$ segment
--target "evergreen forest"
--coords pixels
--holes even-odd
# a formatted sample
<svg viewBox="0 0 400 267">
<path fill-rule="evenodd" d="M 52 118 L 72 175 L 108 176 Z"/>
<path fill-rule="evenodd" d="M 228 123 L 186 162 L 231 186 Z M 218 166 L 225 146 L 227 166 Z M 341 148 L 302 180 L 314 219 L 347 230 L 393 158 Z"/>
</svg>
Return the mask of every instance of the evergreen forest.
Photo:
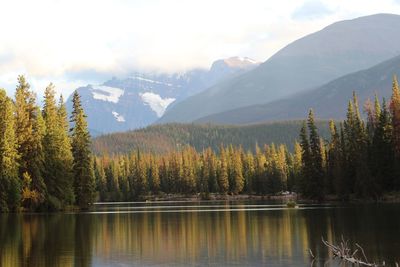
<svg viewBox="0 0 400 267">
<path fill-rule="evenodd" d="M 92 154 L 91 141 L 85 114 L 78 93 L 73 94 L 72 113 L 68 116 L 63 97 L 56 101 L 54 85 L 50 84 L 45 90 L 43 107 L 38 106 L 36 98 L 24 76 L 19 76 L 14 100 L 7 96 L 4 90 L 0 90 L 0 208 L 1 212 L 24 210 L 36 211 L 65 209 L 72 206 L 87 209 L 95 201 L 126 201 L 166 194 L 200 195 L 206 199 L 211 193 L 236 195 L 241 194 L 274 195 L 288 191 L 300 194 L 302 198 L 322 201 L 329 195 L 344 200 L 355 198 L 379 200 L 385 193 L 400 190 L 400 91 L 396 78 L 393 79 L 392 95 L 389 101 L 376 99 L 366 102 L 361 109 L 356 95 L 349 101 L 345 120 L 341 122 L 330 121 L 328 125 L 329 135 L 326 139 L 320 136 L 320 123 L 316 123 L 315 115 L 311 109 L 307 119 L 301 124 L 297 139 L 290 148 L 285 144 L 263 144 L 256 142 L 253 148 L 237 144 L 219 144 L 218 148 L 184 144 L 177 149 L 170 149 L 160 152 L 137 148 L 125 153 Z"/>
</svg>

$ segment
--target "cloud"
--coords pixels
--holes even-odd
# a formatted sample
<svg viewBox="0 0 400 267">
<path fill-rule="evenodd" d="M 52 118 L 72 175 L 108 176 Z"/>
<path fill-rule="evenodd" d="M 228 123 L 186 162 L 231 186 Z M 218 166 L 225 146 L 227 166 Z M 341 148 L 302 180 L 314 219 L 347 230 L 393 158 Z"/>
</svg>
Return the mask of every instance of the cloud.
<svg viewBox="0 0 400 267">
<path fill-rule="evenodd" d="M 214 60 L 234 56 L 247 56 L 259 61 L 264 61 L 287 44 L 307 34 L 318 30 L 338 20 L 354 18 L 358 16 L 384 12 L 400 13 L 400 7 L 391 0 L 370 1 L 360 0 L 305 0 L 300 1 L 286 0 L 275 1 L 255 0 L 167 0 L 137 0 L 133 1 L 123 0 L 23 0 L 1 1 L 2 13 L 0 17 L 1 32 L 0 37 L 0 85 L 11 91 L 15 89 L 17 74 L 26 74 L 34 89 L 40 94 L 49 82 L 54 82 L 59 90 L 68 93 L 80 85 L 91 83 L 99 84 L 113 76 L 122 77 L 136 71 L 167 72 L 181 72 L 194 68 L 208 68 Z"/>
<path fill-rule="evenodd" d="M 304 3 L 299 7 L 292 13 L 292 18 L 296 20 L 310 20 L 317 19 L 333 14 L 333 10 L 330 9 L 330 8 L 320 1 L 314 0 L 310 0 L 312 1 L 307 1 Z"/>
</svg>

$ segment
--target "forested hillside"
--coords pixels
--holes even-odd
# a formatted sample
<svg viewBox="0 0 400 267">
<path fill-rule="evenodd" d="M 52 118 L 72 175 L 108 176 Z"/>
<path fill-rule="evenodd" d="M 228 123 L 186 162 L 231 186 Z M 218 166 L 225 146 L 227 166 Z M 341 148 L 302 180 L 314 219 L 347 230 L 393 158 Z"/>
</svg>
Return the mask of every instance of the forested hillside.
<svg viewBox="0 0 400 267">
<path fill-rule="evenodd" d="M 242 126 L 224 126 L 208 124 L 173 124 L 157 125 L 134 131 L 106 135 L 95 138 L 92 145 L 94 153 L 99 154 L 121 154 L 128 153 L 137 149 L 159 153 L 164 153 L 176 150 L 179 150 L 188 145 L 193 146 L 198 152 L 209 147 L 214 151 L 218 151 L 221 144 L 228 145 L 241 146 L 245 151 L 249 150 L 254 151 L 256 144 L 261 145 L 274 143 L 277 144 L 286 144 L 292 152 L 294 141 L 299 138 L 297 137 L 303 121 L 284 121 L 263 124 L 259 124 Z M 329 137 L 328 121 L 317 121 L 317 125 L 323 138 Z"/>
<path fill-rule="evenodd" d="M 100 200 L 107 201 L 125 201 L 162 193 L 183 194 L 199 193 L 206 198 L 210 192 L 222 194 L 276 194 L 286 190 L 298 192 L 304 197 L 321 201 L 329 194 L 344 200 L 354 197 L 377 200 L 385 193 L 400 189 L 400 91 L 396 80 L 394 80 L 391 99 L 388 105 L 384 99 L 380 102 L 377 98 L 366 106 L 367 121 L 362 120 L 358 99 L 354 92 L 353 99 L 349 101 L 345 120 L 337 126 L 332 120 L 329 124 L 330 136 L 329 140 L 323 140 L 316 125 L 313 110 L 309 111 L 308 119 L 302 123 L 299 135 L 299 142 L 295 142 L 294 152 L 290 153 L 285 145 L 266 145 L 262 147 L 256 146 L 255 153 L 247 152 L 240 147 L 232 145 L 222 146 L 217 154 L 210 148 L 198 152 L 188 145 L 180 151 L 172 151 L 164 155 L 143 152 L 139 150 L 123 155 L 103 155 L 95 159 L 95 173 Z"/>
</svg>

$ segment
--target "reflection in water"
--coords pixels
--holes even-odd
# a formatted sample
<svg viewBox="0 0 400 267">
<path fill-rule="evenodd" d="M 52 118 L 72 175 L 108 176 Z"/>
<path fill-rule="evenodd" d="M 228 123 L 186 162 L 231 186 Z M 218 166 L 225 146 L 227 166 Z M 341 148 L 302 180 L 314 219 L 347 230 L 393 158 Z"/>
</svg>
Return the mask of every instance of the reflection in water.
<svg viewBox="0 0 400 267">
<path fill-rule="evenodd" d="M 342 234 L 354 242 L 360 243 L 371 260 L 385 259 L 391 261 L 400 259 L 396 254 L 400 247 L 399 213 L 400 205 L 341 207 L 304 209 L 277 209 L 253 211 L 246 211 L 246 205 L 235 205 L 235 211 L 221 211 L 193 212 L 196 207 L 193 203 L 188 208 L 180 203 L 179 212 L 153 212 L 157 210 L 163 210 L 163 207 L 153 208 L 149 214 L 142 207 L 140 213 L 124 213 L 132 210 L 135 204 L 128 206 L 111 206 L 103 207 L 98 211 L 112 211 L 119 210 L 119 213 L 39 214 L 4 214 L 0 216 L 0 266 L 7 266 L 123 266 L 164 266 L 211 265 L 216 266 L 231 265 L 310 266 L 309 247 L 320 259 L 314 266 L 322 266 L 329 255 L 327 250 L 321 244 L 321 235 L 334 243 L 340 240 Z M 191 212 L 181 212 L 186 208 L 192 210 Z M 197 209 L 213 209 L 204 206 Z M 336 261 L 330 266 L 338 266 Z M 219 203 L 216 209 L 222 209 Z M 231 207 L 227 202 L 226 209 Z M 390 216 L 390 220 L 382 219 Z"/>
</svg>

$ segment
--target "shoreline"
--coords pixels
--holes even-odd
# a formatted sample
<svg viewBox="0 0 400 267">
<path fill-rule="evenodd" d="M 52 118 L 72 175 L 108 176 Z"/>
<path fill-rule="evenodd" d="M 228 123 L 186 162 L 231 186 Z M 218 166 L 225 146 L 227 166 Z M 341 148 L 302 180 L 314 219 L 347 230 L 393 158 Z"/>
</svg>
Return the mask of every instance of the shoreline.
<svg viewBox="0 0 400 267">
<path fill-rule="evenodd" d="M 378 199 L 366 198 L 358 198 L 352 195 L 347 199 L 343 199 L 335 195 L 328 195 L 322 200 L 318 200 L 303 198 L 298 193 L 293 193 L 282 195 L 267 195 L 245 194 L 234 195 L 226 194 L 211 193 L 205 196 L 199 193 L 190 195 L 184 194 L 166 194 L 142 196 L 135 200 L 129 201 L 99 201 L 94 203 L 107 203 L 118 202 L 122 203 L 127 202 L 169 202 L 173 201 L 182 202 L 211 201 L 243 201 L 254 200 L 281 201 L 286 203 L 290 201 L 293 201 L 297 203 L 319 203 L 323 204 L 334 203 L 346 203 L 350 204 L 369 203 L 400 203 L 400 192 L 391 192 L 385 194 Z"/>
</svg>

